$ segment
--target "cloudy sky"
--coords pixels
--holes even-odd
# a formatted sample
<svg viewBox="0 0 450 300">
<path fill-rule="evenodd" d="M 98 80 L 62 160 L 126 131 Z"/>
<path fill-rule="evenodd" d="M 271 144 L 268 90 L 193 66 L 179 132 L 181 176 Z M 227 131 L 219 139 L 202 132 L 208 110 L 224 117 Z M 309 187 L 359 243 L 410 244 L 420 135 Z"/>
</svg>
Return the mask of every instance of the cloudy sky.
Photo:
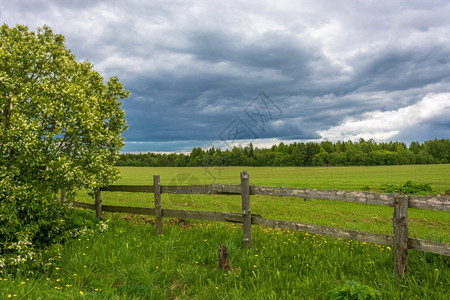
<svg viewBox="0 0 450 300">
<path fill-rule="evenodd" d="M 9 25 L 26 24 L 33 30 L 45 24 L 66 37 L 66 45 L 82 60 L 88 59 L 104 77 L 117 76 L 132 94 L 123 104 L 130 127 L 126 134 L 125 152 L 144 151 L 189 151 L 194 147 L 223 147 L 251 142 L 258 146 L 267 146 L 278 142 L 371 139 L 378 141 L 398 140 L 408 142 L 450 137 L 450 1 L 157 1 L 54 1 L 38 0 L 20 1 L 0 0 L 0 21 Z"/>
</svg>

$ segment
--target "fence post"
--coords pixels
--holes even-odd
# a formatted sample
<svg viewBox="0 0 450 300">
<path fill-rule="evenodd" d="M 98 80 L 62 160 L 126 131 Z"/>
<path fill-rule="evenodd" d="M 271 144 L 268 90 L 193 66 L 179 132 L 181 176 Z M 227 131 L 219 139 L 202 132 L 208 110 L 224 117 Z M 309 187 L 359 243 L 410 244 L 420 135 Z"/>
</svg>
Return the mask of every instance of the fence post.
<svg viewBox="0 0 450 300">
<path fill-rule="evenodd" d="M 250 197 L 249 175 L 247 171 L 243 171 L 241 174 L 241 180 L 242 202 L 243 227 L 243 240 L 244 244 L 248 249 L 252 247 L 252 243 L 251 220 Z"/>
<path fill-rule="evenodd" d="M 95 204 L 96 216 L 101 220 L 103 220 L 102 211 L 102 203 L 101 192 L 101 188 L 99 188 L 96 193 L 95 198 Z"/>
<path fill-rule="evenodd" d="M 408 196 L 399 194 L 394 196 L 394 211 L 393 224 L 394 228 L 393 247 L 393 252 L 394 270 L 401 278 L 406 274 L 408 265 L 408 244 L 409 240 L 408 229 Z"/>
<path fill-rule="evenodd" d="M 153 176 L 154 182 L 154 192 L 155 208 L 156 218 L 157 232 L 158 234 L 162 234 L 163 230 L 162 215 L 161 192 L 160 175 L 155 175 Z"/>
</svg>

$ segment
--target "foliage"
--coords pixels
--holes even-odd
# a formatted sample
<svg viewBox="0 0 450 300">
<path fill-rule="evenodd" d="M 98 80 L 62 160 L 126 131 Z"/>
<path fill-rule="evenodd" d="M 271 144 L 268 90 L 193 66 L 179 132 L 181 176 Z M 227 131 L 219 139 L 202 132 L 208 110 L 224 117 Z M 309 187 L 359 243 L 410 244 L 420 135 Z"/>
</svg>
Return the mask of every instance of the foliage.
<svg viewBox="0 0 450 300">
<path fill-rule="evenodd" d="M 126 153 L 120 155 L 120 159 L 117 163 L 118 166 L 150 166 L 173 167 L 198 166 L 364 166 L 387 165 L 432 164 L 440 163 L 445 164 L 450 162 L 450 140 L 446 139 L 427 141 L 422 144 L 414 141 L 408 148 L 404 142 L 377 143 L 372 140 L 366 141 L 361 138 L 359 142 L 346 141 L 333 143 L 329 141 L 324 141 L 320 143 L 293 143 L 288 145 L 281 143 L 268 149 L 254 148 L 251 143 L 245 147 L 235 147 L 230 150 L 224 150 L 213 148 L 205 150 L 196 147 L 188 154 L 180 154 L 142 153 L 136 154 Z"/>
<path fill-rule="evenodd" d="M 73 209 L 64 204 L 60 204 L 44 206 L 44 212 L 50 214 L 55 218 L 55 222 L 46 222 L 44 225 L 42 221 L 45 217 L 36 212 L 36 217 L 41 221 L 36 224 L 29 220 L 22 220 L 22 222 L 16 222 L 18 230 L 31 225 L 40 226 L 39 231 L 34 238 L 33 243 L 26 237 L 16 242 L 11 238 L 2 243 L 3 248 L 3 252 L 0 258 L 0 276 L 6 276 L 9 274 L 33 274 L 36 272 L 48 271 L 53 265 L 54 257 L 59 256 L 63 248 L 62 244 L 75 237 L 81 237 L 87 234 L 91 234 L 95 231 L 101 232 L 105 231 L 105 223 L 97 219 L 93 214 L 86 212 L 73 213 Z"/>
<path fill-rule="evenodd" d="M 359 284 L 359 283 L 352 281 L 348 281 L 344 286 L 338 287 L 327 293 L 325 298 L 328 300 L 370 300 L 381 299 L 381 293 L 377 290 L 368 286 Z"/>
<path fill-rule="evenodd" d="M 114 166 L 123 143 L 122 133 L 126 128 L 124 113 L 118 100 L 128 97 L 128 93 L 114 76 L 104 84 L 101 76 L 93 70 L 92 64 L 86 61 L 78 62 L 75 57 L 65 46 L 63 36 L 52 32 L 47 25 L 34 32 L 23 26 L 9 27 L 5 24 L 0 29 L 0 242 L 0 255 L 10 254 L 18 250 L 10 245 L 18 244 L 38 247 L 54 242 L 59 242 L 61 233 L 66 230 L 70 219 L 66 204 L 56 202 L 57 192 L 65 187 L 69 196 L 76 190 L 81 188 L 94 189 L 112 182 L 119 176 Z"/>
<path fill-rule="evenodd" d="M 431 192 L 432 188 L 430 184 L 428 183 L 425 184 L 415 183 L 409 180 L 404 184 L 402 185 L 388 184 L 382 185 L 381 188 L 382 191 L 388 193 L 401 193 L 411 195 L 420 193 L 425 192 Z"/>
</svg>

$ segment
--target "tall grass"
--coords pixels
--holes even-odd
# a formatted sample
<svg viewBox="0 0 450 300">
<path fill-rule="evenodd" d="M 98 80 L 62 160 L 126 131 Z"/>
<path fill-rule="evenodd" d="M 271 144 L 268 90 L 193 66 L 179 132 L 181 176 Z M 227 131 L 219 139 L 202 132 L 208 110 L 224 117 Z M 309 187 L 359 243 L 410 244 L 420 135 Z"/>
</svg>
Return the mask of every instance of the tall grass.
<svg viewBox="0 0 450 300">
<path fill-rule="evenodd" d="M 392 253 L 389 247 L 263 227 L 253 226 L 253 248 L 247 251 L 242 245 L 242 230 L 240 225 L 193 221 L 182 222 L 164 219 L 164 235 L 157 236 L 153 218 L 105 213 L 110 229 L 102 233 L 98 230 L 92 234 L 70 241 L 59 254 L 54 254 L 52 268 L 42 273 L 26 274 L 19 271 L 15 277 L 0 278 L 0 299 L 200 299 L 322 299 L 327 292 L 352 280 L 379 290 L 383 299 L 448 299 L 450 279 L 450 261 L 447 257 L 410 250 L 409 269 L 405 279 L 397 278 L 393 271 Z M 436 194 L 450 189 L 450 165 L 432 165 L 428 166 L 321 168 L 249 168 L 251 184 L 259 185 L 377 191 L 382 184 L 401 184 L 409 180 L 421 183 L 430 183 Z M 317 200 L 260 196 L 251 196 L 252 212 L 268 217 L 377 233 L 392 233 L 392 219 L 393 209 L 389 207 Z M 239 173 L 243 168 L 210 169 L 196 168 L 132 168 L 122 167 L 121 171 L 123 176 L 119 184 L 151 184 L 154 173 L 161 175 L 162 184 L 172 184 L 176 179 L 181 184 L 196 184 L 218 183 L 239 184 Z M 409 209 L 410 236 L 450 243 L 450 217 L 448 212 Z M 163 194 L 163 208 L 241 212 L 240 196 L 174 195 Z M 105 193 L 103 197 L 104 204 L 144 206 L 153 206 L 153 195 L 138 193 Z M 234 271 L 228 273 L 218 269 L 218 247 L 221 242 L 228 247 Z M 77 211 L 80 217 L 94 219 L 93 211 Z M 88 196 L 80 193 L 76 199 L 91 202 Z"/>
<path fill-rule="evenodd" d="M 241 226 L 206 222 L 176 222 L 172 224 L 165 220 L 164 235 L 158 236 L 150 219 L 137 217 L 128 221 L 119 215 L 105 214 L 111 223 L 108 231 L 74 240 L 67 244 L 51 270 L 47 274 L 26 275 L 0 280 L 0 294 L 2 298 L 12 297 L 32 299 L 72 299 L 76 298 L 113 299 L 180 299 L 185 298 L 210 299 L 322 299 L 326 292 L 351 280 L 373 287 L 382 292 L 383 299 L 446 299 L 448 292 L 450 268 L 448 259 L 442 256 L 411 251 L 408 276 L 404 279 L 397 278 L 392 271 L 392 254 L 389 247 L 375 245 L 295 232 L 284 231 L 254 226 L 254 247 L 248 251 L 243 247 Z M 228 247 L 234 271 L 228 273 L 218 269 L 218 246 L 221 242 Z"/>
</svg>

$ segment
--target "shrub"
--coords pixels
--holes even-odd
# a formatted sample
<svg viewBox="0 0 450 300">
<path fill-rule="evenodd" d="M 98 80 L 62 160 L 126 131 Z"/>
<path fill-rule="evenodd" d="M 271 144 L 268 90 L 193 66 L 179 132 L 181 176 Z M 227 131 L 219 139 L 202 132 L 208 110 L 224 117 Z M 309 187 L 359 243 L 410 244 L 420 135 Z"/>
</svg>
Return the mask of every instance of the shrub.
<svg viewBox="0 0 450 300">
<path fill-rule="evenodd" d="M 409 195 L 416 194 L 426 192 L 431 192 L 432 190 L 431 185 L 427 183 L 427 184 L 414 183 L 411 181 L 407 181 L 405 184 L 401 185 L 396 185 L 390 184 L 382 185 L 380 189 L 384 192 L 387 193 L 398 193 L 411 194 Z"/>
<path fill-rule="evenodd" d="M 123 145 L 122 133 L 127 127 L 119 99 L 127 98 L 129 94 L 115 76 L 105 82 L 88 61 L 79 62 L 66 46 L 62 35 L 54 34 L 47 25 L 34 32 L 21 24 L 11 28 L 5 24 L 0 27 L 0 268 L 11 270 L 25 262 L 36 261 L 40 249 L 59 244 L 76 231 L 77 225 L 67 204 L 55 200 L 60 190 L 65 188 L 69 197 L 77 190 L 85 188 L 93 191 L 118 179 L 118 171 L 113 167 Z"/>
<path fill-rule="evenodd" d="M 381 293 L 377 290 L 371 287 L 364 285 L 358 283 L 353 281 L 348 281 L 344 286 L 338 287 L 330 291 L 326 294 L 325 299 L 330 300 L 362 300 L 381 299 Z"/>
</svg>

